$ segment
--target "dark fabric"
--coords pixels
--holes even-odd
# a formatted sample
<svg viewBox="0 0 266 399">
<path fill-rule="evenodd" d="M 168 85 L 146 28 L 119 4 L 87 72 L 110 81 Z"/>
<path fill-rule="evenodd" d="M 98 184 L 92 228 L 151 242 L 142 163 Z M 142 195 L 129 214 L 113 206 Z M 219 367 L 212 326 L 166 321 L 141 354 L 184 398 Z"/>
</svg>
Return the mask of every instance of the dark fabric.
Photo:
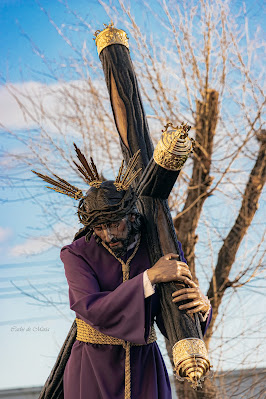
<svg viewBox="0 0 266 399">
<path fill-rule="evenodd" d="M 109 94 L 111 89 L 111 75 L 113 75 L 115 80 L 117 89 L 120 97 L 125 105 L 127 116 L 128 133 L 127 135 L 130 151 L 125 147 L 121 140 L 122 151 L 126 162 L 136 152 L 135 149 L 140 149 L 141 151 L 140 158 L 136 168 L 142 167 L 144 170 L 153 154 L 153 147 L 150 136 L 147 122 L 142 102 L 136 77 L 128 49 L 122 45 L 111 45 L 102 50 L 100 57 L 102 63 Z M 136 186 L 141 179 L 140 175 L 136 180 Z"/>
<path fill-rule="evenodd" d="M 132 154 L 141 149 L 141 156 L 137 167 L 146 168 L 153 154 L 153 147 L 148 130 L 148 126 L 139 91 L 137 80 L 128 50 L 124 45 L 112 45 L 105 48 L 101 53 L 100 57 L 102 64 L 107 86 L 110 96 L 111 103 L 113 108 L 111 93 L 111 76 L 113 75 L 119 95 L 125 105 L 127 120 L 127 138 L 129 146 L 129 151 L 121 141 L 121 147 L 126 163 Z M 143 195 L 139 197 L 138 205 L 140 212 L 144 217 L 147 231 L 147 238 L 149 254 L 150 259 L 153 264 L 165 253 L 164 250 L 169 248 L 180 256 L 179 247 L 167 201 L 166 199 L 154 198 Z M 166 311 L 163 315 L 170 341 L 171 347 L 179 340 L 189 336 L 194 337 L 201 338 L 201 331 L 198 327 L 199 323 L 193 319 L 184 312 L 178 311 L 172 301 L 171 293 L 172 291 L 171 284 L 169 283 L 160 286 L 162 306 Z M 153 193 L 158 192 L 155 183 L 158 185 L 158 181 L 153 174 L 152 189 Z M 172 179 L 159 182 L 160 186 L 169 184 L 169 188 L 172 188 Z M 168 193 L 167 186 L 163 192 Z M 145 187 L 142 186 L 142 192 L 145 192 Z M 176 320 L 176 312 L 178 312 L 178 320 Z M 138 183 L 145 178 L 142 176 Z M 147 177 L 147 184 L 151 181 Z M 154 171 L 158 169 L 154 166 Z"/>
<path fill-rule="evenodd" d="M 54 366 L 44 386 L 39 396 L 39 399 L 64 399 L 63 384 L 63 377 L 64 371 L 72 349 L 72 347 L 76 340 L 76 335 L 77 331 L 76 322 L 74 321 L 71 327 L 62 347 L 56 361 Z"/>
<path fill-rule="evenodd" d="M 167 170 L 163 168 L 159 165 L 155 163 L 152 157 L 148 165 L 143 173 L 142 179 L 139 186 L 137 191 L 139 196 L 145 196 L 167 200 L 175 183 L 180 171 L 173 171 Z"/>
<path fill-rule="evenodd" d="M 121 264 L 104 248 L 96 243 L 93 236 L 88 244 L 83 237 L 72 244 L 63 248 L 61 254 L 61 258 L 64 263 L 66 276 L 69 286 L 69 296 L 71 309 L 76 312 L 76 316 L 103 333 L 118 338 L 143 345 L 132 347 L 131 352 L 132 399 L 171 399 L 170 385 L 166 369 L 156 342 L 145 346 L 152 322 L 158 316 L 160 329 L 164 330 L 160 313 L 160 304 L 158 292 L 145 300 L 143 286 L 143 273 L 150 265 L 144 239 L 130 265 L 130 279 L 122 284 L 122 275 Z M 124 381 L 125 351 L 122 346 L 88 344 L 76 341 L 73 346 L 64 374 L 64 399 L 124 399 Z M 123 257 L 124 262 L 132 254 L 133 248 Z"/>
</svg>

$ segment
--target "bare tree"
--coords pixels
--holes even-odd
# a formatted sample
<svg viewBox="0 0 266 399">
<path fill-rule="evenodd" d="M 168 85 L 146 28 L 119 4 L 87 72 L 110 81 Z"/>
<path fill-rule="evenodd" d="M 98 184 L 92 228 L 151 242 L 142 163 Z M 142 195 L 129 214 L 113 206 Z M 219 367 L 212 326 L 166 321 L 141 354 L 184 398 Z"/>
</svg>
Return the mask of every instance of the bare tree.
<svg viewBox="0 0 266 399">
<path fill-rule="evenodd" d="M 263 43 L 259 27 L 255 30 L 249 28 L 249 12 L 245 7 L 237 9 L 233 1 L 196 1 L 178 2 L 164 1 L 145 6 L 150 18 L 157 28 L 152 35 L 139 25 L 129 7 L 121 0 L 114 3 L 102 3 L 103 9 L 116 24 L 130 33 L 131 52 L 138 77 L 154 141 L 158 140 L 161 127 L 169 121 L 177 124 L 185 120 L 192 125 L 196 142 L 194 155 L 180 175 L 169 202 L 173 215 L 177 236 L 182 243 L 187 261 L 196 280 L 203 277 L 213 309 L 212 321 L 206 336 L 206 342 L 208 346 L 227 313 L 224 297 L 227 292 L 236 296 L 239 289 L 248 288 L 251 282 L 256 283 L 264 270 L 263 259 L 265 252 L 262 244 L 265 233 L 261 221 L 254 222 L 265 181 L 266 136 L 263 124 L 265 99 L 261 85 L 263 78 L 263 66 L 260 59 Z M 59 27 L 46 10 L 41 8 L 62 38 L 73 50 L 73 57 L 60 61 L 59 65 L 53 66 L 33 41 L 29 39 L 35 52 L 41 56 L 55 83 L 51 84 L 26 84 L 20 87 L 7 83 L 5 88 L 17 103 L 27 123 L 27 132 L 15 132 L 2 126 L 7 133 L 24 145 L 25 154 L 9 154 L 19 165 L 36 165 L 50 173 L 60 167 L 61 174 L 72 172 L 72 177 L 75 182 L 76 171 L 73 167 L 71 143 L 73 139 L 82 143 L 85 154 L 92 153 L 96 161 L 100 159 L 104 174 L 114 173 L 119 157 L 118 140 L 98 59 L 92 53 L 90 44 L 72 40 L 68 24 Z M 100 26 L 71 10 L 66 2 L 61 1 L 71 19 L 79 33 L 89 36 Z M 194 392 L 185 384 L 176 384 L 179 398 L 209 398 L 219 395 L 209 383 L 205 383 L 205 389 Z M 47 211 L 51 221 L 62 220 L 63 213 L 53 204 Z M 68 67 L 70 78 L 63 79 L 65 67 Z M 256 245 L 250 237 L 250 232 L 256 235 Z"/>
</svg>

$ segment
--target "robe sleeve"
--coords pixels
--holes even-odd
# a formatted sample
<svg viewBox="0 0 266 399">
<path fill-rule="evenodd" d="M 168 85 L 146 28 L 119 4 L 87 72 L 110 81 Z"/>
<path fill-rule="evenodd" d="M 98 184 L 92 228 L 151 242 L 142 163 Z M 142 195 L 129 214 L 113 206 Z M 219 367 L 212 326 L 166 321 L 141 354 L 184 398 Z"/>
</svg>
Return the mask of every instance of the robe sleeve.
<svg viewBox="0 0 266 399">
<path fill-rule="evenodd" d="M 144 299 L 143 277 L 143 273 L 121 284 L 113 291 L 100 291 L 100 287 L 95 273 L 88 263 L 83 257 L 72 252 L 69 248 L 66 247 L 61 250 L 61 260 L 64 262 L 65 272 L 69 287 L 69 292 L 70 308 L 86 322 L 102 333 L 121 339 L 139 344 L 145 344 L 149 334 L 151 319 L 151 299 Z"/>
</svg>

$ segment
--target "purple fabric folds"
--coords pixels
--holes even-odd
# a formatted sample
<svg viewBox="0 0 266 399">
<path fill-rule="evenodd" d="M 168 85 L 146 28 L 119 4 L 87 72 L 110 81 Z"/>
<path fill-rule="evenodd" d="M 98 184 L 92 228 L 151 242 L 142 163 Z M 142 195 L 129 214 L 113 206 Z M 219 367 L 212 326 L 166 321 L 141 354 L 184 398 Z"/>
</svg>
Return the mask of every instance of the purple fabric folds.
<svg viewBox="0 0 266 399">
<path fill-rule="evenodd" d="M 76 317 L 81 319 L 102 333 L 143 346 L 131 346 L 131 383 L 132 399 L 171 399 L 171 391 L 168 375 L 160 352 L 156 343 L 146 345 L 151 326 L 155 318 L 160 329 L 164 331 L 160 315 L 160 304 L 157 292 L 148 298 L 144 299 L 143 280 L 143 272 L 151 266 L 149 260 L 144 240 L 142 240 L 139 249 L 130 264 L 130 280 L 123 283 L 121 265 L 105 248 L 97 244 L 93 236 L 88 243 L 83 237 L 62 248 L 61 257 L 65 267 L 65 272 L 69 287 L 70 308 L 76 313 Z M 64 374 L 64 399 L 124 399 L 124 381 L 125 351 L 123 347 L 118 345 L 104 345 L 92 344 L 76 341 L 73 346 Z M 133 249 L 129 251 L 122 260 L 126 261 L 132 254 Z"/>
</svg>

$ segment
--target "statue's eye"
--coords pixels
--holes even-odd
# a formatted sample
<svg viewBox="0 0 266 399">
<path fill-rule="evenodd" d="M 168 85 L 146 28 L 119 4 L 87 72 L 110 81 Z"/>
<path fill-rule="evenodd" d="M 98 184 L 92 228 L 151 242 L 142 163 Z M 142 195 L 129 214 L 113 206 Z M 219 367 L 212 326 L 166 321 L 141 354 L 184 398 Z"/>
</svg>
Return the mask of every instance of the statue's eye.
<svg viewBox="0 0 266 399">
<path fill-rule="evenodd" d="M 95 228 L 94 226 L 94 230 L 97 234 L 97 232 L 101 232 L 102 231 L 102 227 L 100 226 L 96 226 Z"/>
</svg>

